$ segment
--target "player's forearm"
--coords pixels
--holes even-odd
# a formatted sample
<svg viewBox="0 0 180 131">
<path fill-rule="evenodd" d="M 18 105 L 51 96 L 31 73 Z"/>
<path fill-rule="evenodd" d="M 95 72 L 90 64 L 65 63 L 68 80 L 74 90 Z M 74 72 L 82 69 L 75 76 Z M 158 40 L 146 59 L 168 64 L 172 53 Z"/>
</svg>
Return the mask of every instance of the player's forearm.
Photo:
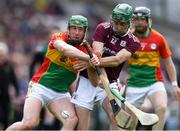
<svg viewBox="0 0 180 131">
<path fill-rule="evenodd" d="M 63 41 L 59 40 L 57 40 L 56 42 L 55 40 L 54 47 L 56 48 L 60 51 L 63 52 L 64 55 L 69 57 L 73 57 L 81 59 L 87 61 L 90 59 L 89 55 L 86 54 L 75 47 L 72 46 L 68 44 Z"/>
<path fill-rule="evenodd" d="M 73 57 L 78 58 L 85 61 L 88 61 L 90 58 L 88 55 L 77 49 L 69 49 L 64 51 L 64 55 L 68 56 L 69 57 Z"/>
<path fill-rule="evenodd" d="M 172 81 L 176 81 L 177 79 L 175 67 L 174 65 L 171 65 L 169 69 L 169 66 L 167 70 L 170 80 Z"/>
<path fill-rule="evenodd" d="M 176 81 L 177 83 L 177 75 L 176 71 L 175 66 L 171 58 L 172 57 L 168 58 L 164 60 L 166 69 L 168 74 L 169 78 L 171 81 L 172 82 Z"/>
<path fill-rule="evenodd" d="M 95 87 L 99 85 L 100 81 L 99 77 L 96 72 L 94 68 L 90 67 L 91 68 L 87 68 L 88 77 L 91 82 L 94 87 L 95 85 Z"/>
<path fill-rule="evenodd" d="M 120 59 L 118 57 L 114 56 L 108 56 L 110 57 L 106 57 L 100 58 L 100 67 L 115 67 L 119 65 L 120 61 Z"/>
<path fill-rule="evenodd" d="M 104 57 L 100 58 L 100 66 L 103 67 L 113 67 L 120 66 L 118 65 L 126 61 L 131 55 L 132 54 L 128 51 L 124 49 L 122 50 L 119 52 L 118 52 L 116 56 L 112 56 Z"/>
<path fill-rule="evenodd" d="M 165 59 L 165 65 L 167 72 L 169 76 L 169 78 L 171 81 L 173 89 L 173 91 L 175 94 L 176 99 L 179 100 L 180 100 L 180 89 L 178 85 L 177 78 L 176 70 L 173 62 L 170 56 L 169 58 Z"/>
</svg>

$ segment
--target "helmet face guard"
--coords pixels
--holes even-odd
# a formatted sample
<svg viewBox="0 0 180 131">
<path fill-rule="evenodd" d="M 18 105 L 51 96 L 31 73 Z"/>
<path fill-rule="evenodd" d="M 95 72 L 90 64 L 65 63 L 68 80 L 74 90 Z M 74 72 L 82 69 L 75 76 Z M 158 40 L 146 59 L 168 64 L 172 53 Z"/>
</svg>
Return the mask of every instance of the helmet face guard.
<svg viewBox="0 0 180 131">
<path fill-rule="evenodd" d="M 125 35 L 128 31 L 130 27 L 130 22 L 129 21 L 127 22 L 111 21 L 111 25 L 114 33 L 117 35 L 121 36 Z"/>
<path fill-rule="evenodd" d="M 84 33 L 86 33 L 86 31 L 88 27 L 88 21 L 86 17 L 79 15 L 74 15 L 69 19 L 68 24 L 68 29 L 72 26 L 79 26 L 83 28 L 84 28 Z M 71 36 L 68 36 L 68 42 L 66 42 L 72 45 L 74 45 L 81 44 L 81 43 L 83 40 L 85 36 L 85 35 L 80 39 L 78 40 L 73 40 L 75 39 L 71 38 Z"/>
</svg>

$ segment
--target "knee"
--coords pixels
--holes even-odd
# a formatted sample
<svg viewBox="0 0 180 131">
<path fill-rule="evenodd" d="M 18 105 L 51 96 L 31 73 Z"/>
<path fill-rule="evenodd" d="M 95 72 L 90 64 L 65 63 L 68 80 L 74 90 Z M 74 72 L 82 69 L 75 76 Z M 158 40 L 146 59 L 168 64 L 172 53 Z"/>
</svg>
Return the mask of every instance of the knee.
<svg viewBox="0 0 180 131">
<path fill-rule="evenodd" d="M 63 124 L 73 126 L 74 124 L 74 128 L 77 124 L 78 122 L 78 117 L 76 116 L 73 116 L 69 117 L 69 118 L 65 120 Z"/>
<path fill-rule="evenodd" d="M 25 128 L 26 129 L 31 129 L 35 128 L 38 124 L 38 121 L 30 119 L 28 120 L 22 120 L 23 125 Z"/>
</svg>

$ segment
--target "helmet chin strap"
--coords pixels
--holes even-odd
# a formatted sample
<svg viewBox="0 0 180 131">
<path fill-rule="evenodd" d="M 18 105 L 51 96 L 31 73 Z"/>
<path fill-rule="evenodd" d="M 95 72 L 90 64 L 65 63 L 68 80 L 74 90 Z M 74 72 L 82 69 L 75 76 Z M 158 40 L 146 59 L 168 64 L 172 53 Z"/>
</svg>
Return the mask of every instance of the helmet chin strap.
<svg viewBox="0 0 180 131">
<path fill-rule="evenodd" d="M 68 38 L 67 43 L 71 45 L 76 46 L 81 44 L 84 38 L 84 37 L 78 40 L 76 40 L 72 39 L 69 35 Z"/>
<path fill-rule="evenodd" d="M 79 45 L 83 42 L 83 38 L 84 39 L 86 34 L 87 28 L 83 28 L 85 29 L 84 34 L 84 36 L 80 39 L 78 40 L 72 39 L 70 35 L 68 33 L 68 36 L 67 43 L 73 46 L 75 46 Z M 71 27 L 68 27 L 68 31 L 69 29 Z"/>
<path fill-rule="evenodd" d="M 129 31 L 129 30 L 128 28 L 126 32 L 119 32 L 114 30 L 114 27 L 113 29 L 114 33 L 119 36 L 121 36 L 121 37 L 126 35 Z"/>
<path fill-rule="evenodd" d="M 126 32 L 122 32 L 116 31 L 114 27 L 113 26 L 112 21 L 110 21 L 110 23 L 114 33 L 116 34 L 114 35 L 123 36 L 125 35 L 129 32 L 130 28 L 131 25 L 130 24 Z"/>
<path fill-rule="evenodd" d="M 119 36 L 122 36 L 127 33 L 124 32 L 124 33 L 116 31 L 114 31 L 115 34 Z"/>
</svg>

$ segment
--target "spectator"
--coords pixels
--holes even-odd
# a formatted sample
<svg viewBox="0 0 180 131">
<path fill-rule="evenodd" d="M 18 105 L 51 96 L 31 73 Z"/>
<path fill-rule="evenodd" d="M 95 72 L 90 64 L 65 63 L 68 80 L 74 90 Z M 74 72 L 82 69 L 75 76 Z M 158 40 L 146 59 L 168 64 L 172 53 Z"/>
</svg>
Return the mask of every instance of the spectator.
<svg viewBox="0 0 180 131">
<path fill-rule="evenodd" d="M 10 97 L 11 99 L 9 92 L 10 85 L 12 85 L 14 87 L 15 91 L 15 95 L 11 97 L 13 97 L 14 100 L 17 97 L 18 93 L 18 85 L 15 73 L 13 68 L 8 59 L 8 48 L 6 44 L 2 42 L 0 42 L 0 123 L 2 123 L 2 129 L 4 129 L 8 126 L 9 122 L 9 114 L 11 110 L 11 102 Z"/>
</svg>

